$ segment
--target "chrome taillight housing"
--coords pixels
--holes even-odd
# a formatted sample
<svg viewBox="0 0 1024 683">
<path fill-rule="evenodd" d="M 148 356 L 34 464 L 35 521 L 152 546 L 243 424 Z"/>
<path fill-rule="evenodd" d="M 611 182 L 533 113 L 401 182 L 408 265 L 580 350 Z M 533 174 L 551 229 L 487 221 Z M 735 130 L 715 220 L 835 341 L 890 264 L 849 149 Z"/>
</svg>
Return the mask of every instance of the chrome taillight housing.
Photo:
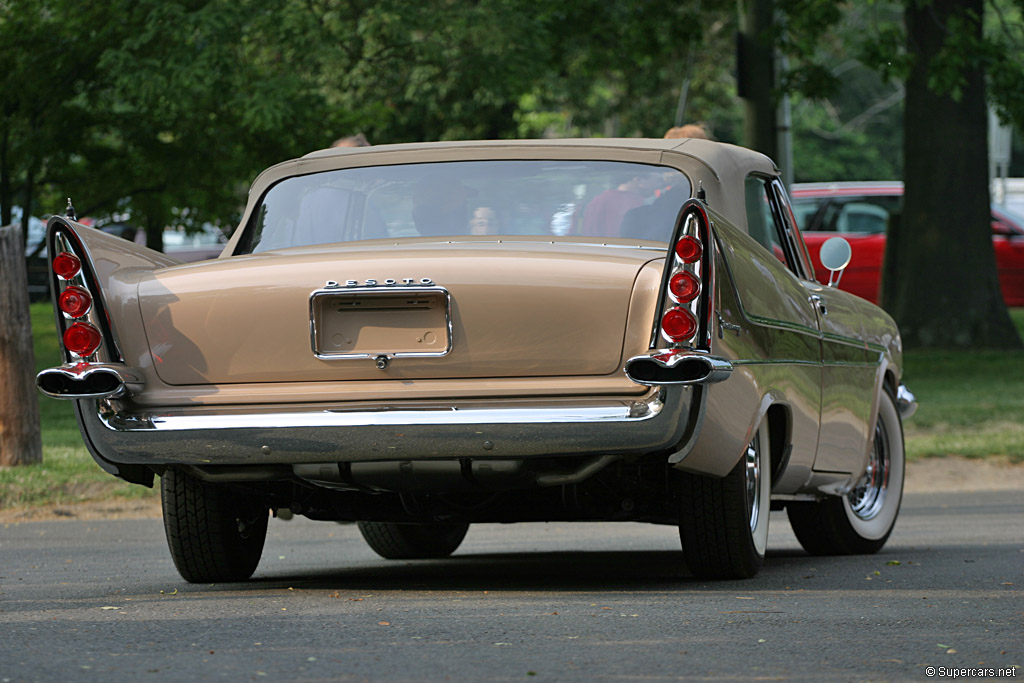
<svg viewBox="0 0 1024 683">
<path fill-rule="evenodd" d="M 710 222 L 703 203 L 691 199 L 684 205 L 666 261 L 659 315 L 651 347 L 671 350 L 709 348 L 710 340 L 707 335 L 708 326 L 705 319 L 709 304 L 703 294 L 710 294 L 711 288 L 710 280 L 711 266 Z"/>
<path fill-rule="evenodd" d="M 86 249 L 72 226 L 61 217 L 53 217 L 49 226 L 48 248 L 54 256 L 51 262 L 53 292 L 57 325 L 66 361 L 74 363 L 119 360 L 120 356 L 114 344 L 109 324 L 99 291 L 99 286 Z"/>
</svg>

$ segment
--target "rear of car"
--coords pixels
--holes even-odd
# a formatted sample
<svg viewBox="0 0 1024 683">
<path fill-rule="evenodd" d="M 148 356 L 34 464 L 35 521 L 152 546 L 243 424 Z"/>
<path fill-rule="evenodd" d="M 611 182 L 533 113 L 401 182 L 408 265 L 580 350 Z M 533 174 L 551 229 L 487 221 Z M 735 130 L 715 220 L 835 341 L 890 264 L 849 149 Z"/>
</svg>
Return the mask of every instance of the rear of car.
<svg viewBox="0 0 1024 683">
<path fill-rule="evenodd" d="M 48 224 L 50 276 L 65 363 L 38 374 L 42 392 L 74 401 L 84 439 L 100 467 L 125 480 L 149 486 L 160 475 L 168 542 L 178 570 L 189 581 L 241 580 L 252 574 L 260 558 L 269 513 L 356 522 L 370 546 L 387 558 L 441 557 L 455 551 L 471 523 L 565 520 L 629 520 L 679 525 L 688 564 L 698 577 L 751 577 L 763 562 L 770 500 L 777 494 L 812 511 L 821 496 L 844 496 L 869 465 L 869 434 L 883 383 L 899 380 L 899 336 L 883 314 L 867 334 L 851 297 L 806 282 L 807 258 L 773 164 L 760 154 L 711 142 L 622 140 L 430 144 L 318 152 L 268 169 L 254 181 L 244 218 L 218 259 L 189 264 L 56 216 Z M 895 518 L 899 495 L 889 497 L 884 528 L 865 544 L 858 532 L 846 530 L 858 548 L 881 548 Z M 843 386 L 822 398 L 822 377 L 843 377 Z M 819 427 L 838 448 L 818 459 Z M 836 548 L 832 535 L 811 530 L 817 548 Z"/>
</svg>

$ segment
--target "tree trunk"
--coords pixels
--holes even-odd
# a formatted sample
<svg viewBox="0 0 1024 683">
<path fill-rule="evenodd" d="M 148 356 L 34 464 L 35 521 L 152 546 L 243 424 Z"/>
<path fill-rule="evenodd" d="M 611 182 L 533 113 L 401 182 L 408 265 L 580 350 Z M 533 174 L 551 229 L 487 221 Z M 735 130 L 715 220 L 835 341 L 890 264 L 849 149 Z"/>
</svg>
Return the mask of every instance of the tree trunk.
<svg viewBox="0 0 1024 683">
<path fill-rule="evenodd" d="M 163 231 L 168 222 L 164 212 L 158 202 L 153 202 L 151 205 L 143 206 L 142 226 L 145 231 L 146 242 L 146 246 L 150 249 L 162 252 L 164 248 L 163 239 Z"/>
<path fill-rule="evenodd" d="M 38 398 L 34 380 L 35 365 L 23 245 L 18 224 L 0 227 L 0 322 L 0 387 L 0 467 L 42 462 L 42 452 Z"/>
<path fill-rule="evenodd" d="M 21 224 L 22 254 L 27 251 L 27 242 L 31 217 L 34 210 L 34 194 L 35 170 L 29 170 L 26 175 L 26 178 L 23 190 L 23 196 L 21 220 Z"/>
<path fill-rule="evenodd" d="M 909 52 L 917 57 L 906 86 L 904 133 L 904 206 L 895 237 L 887 243 L 888 271 L 896 276 L 883 287 L 884 303 L 900 327 L 905 347 L 967 348 L 972 347 L 1009 348 L 1020 347 L 1020 339 L 1010 319 L 999 288 L 992 238 L 987 153 L 987 117 L 983 68 L 965 62 L 960 75 L 964 79 L 959 98 L 936 92 L 928 85 L 934 62 L 952 28 L 951 19 L 957 18 L 980 39 L 983 0 L 935 0 L 929 3 L 907 2 L 906 19 Z"/>
<path fill-rule="evenodd" d="M 0 138 L 0 226 L 4 226 L 12 223 L 13 200 L 10 176 L 10 170 L 8 162 L 10 134 L 9 129 L 5 126 L 3 130 L 3 134 Z"/>
</svg>

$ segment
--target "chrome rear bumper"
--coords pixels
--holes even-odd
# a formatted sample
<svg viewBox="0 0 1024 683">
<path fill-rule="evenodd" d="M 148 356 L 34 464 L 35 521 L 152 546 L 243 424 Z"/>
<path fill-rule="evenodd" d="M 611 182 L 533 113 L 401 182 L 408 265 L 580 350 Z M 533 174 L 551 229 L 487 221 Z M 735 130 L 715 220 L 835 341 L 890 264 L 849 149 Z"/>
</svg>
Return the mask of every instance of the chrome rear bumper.
<svg viewBox="0 0 1024 683">
<path fill-rule="evenodd" d="M 163 411 L 117 411 L 111 401 L 76 401 L 80 423 L 95 454 L 110 462 L 127 464 L 254 465 L 423 459 L 536 457 L 565 455 L 640 454 L 669 449 L 687 450 L 698 428 L 702 395 L 699 388 L 675 386 L 652 392 L 644 401 L 626 398 L 492 401 L 472 404 L 408 403 L 391 405 L 327 406 L 241 406 L 232 408 L 186 407 Z"/>
</svg>

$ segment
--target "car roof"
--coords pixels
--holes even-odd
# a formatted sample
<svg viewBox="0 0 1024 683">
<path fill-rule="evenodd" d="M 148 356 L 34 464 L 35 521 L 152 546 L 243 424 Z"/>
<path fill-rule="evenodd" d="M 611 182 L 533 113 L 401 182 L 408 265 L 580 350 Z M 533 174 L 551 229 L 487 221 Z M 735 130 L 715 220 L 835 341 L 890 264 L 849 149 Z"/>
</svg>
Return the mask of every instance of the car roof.
<svg viewBox="0 0 1024 683">
<path fill-rule="evenodd" d="M 442 148 L 472 150 L 492 148 L 545 147 L 552 148 L 598 148 L 617 149 L 680 150 L 685 147 L 687 153 L 704 158 L 714 157 L 719 158 L 724 155 L 756 157 L 764 157 L 757 152 L 730 144 L 692 138 L 663 139 L 659 138 L 553 138 L 549 139 L 482 140 L 423 142 L 404 143 L 358 147 L 341 147 L 318 150 L 304 155 L 302 159 L 372 154 L 388 152 L 418 151 Z M 479 152 L 469 152 L 468 158 L 478 158 Z"/>
</svg>

